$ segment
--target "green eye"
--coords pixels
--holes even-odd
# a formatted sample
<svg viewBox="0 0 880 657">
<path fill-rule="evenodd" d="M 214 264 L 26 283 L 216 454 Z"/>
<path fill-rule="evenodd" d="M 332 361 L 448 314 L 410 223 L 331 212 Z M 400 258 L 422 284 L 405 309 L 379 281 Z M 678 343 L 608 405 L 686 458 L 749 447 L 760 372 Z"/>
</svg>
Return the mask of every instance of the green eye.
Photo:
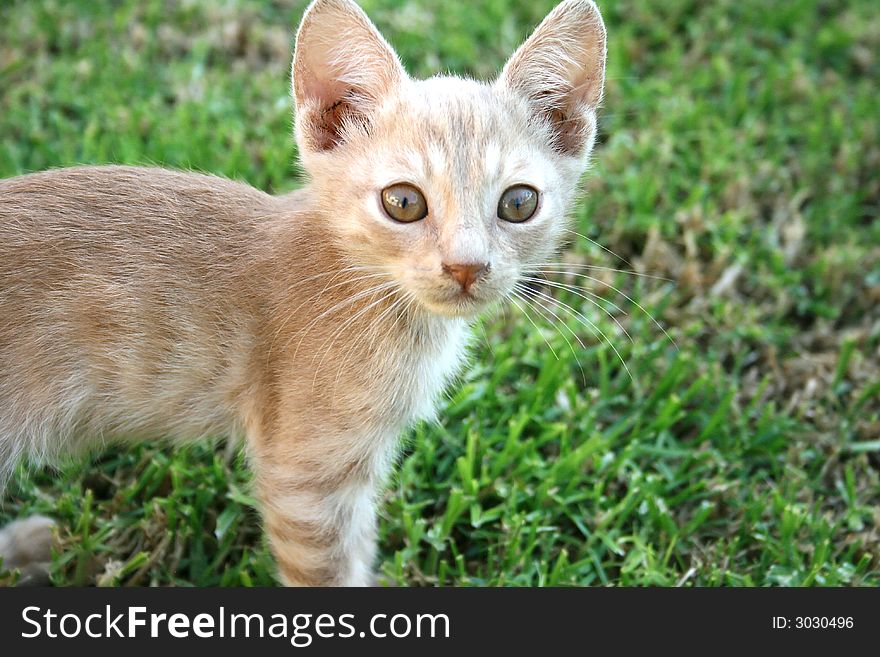
<svg viewBox="0 0 880 657">
<path fill-rule="evenodd" d="M 502 195 L 499 202 L 497 211 L 498 217 L 508 222 L 519 223 L 526 221 L 533 216 L 537 208 L 538 200 L 538 191 L 531 187 L 526 185 L 516 185 L 507 189 Z"/>
<path fill-rule="evenodd" d="M 399 222 L 408 223 L 423 219 L 428 213 L 427 203 L 422 192 L 412 185 L 404 183 L 398 183 L 385 188 L 381 193 L 383 208 L 391 218 Z"/>
</svg>

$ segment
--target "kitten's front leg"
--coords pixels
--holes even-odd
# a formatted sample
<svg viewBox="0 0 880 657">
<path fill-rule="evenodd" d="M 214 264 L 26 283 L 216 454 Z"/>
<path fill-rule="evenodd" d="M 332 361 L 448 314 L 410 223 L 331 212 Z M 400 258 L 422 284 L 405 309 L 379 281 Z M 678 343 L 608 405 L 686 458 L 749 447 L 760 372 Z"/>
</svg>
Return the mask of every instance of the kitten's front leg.
<svg viewBox="0 0 880 657">
<path fill-rule="evenodd" d="M 358 459 L 349 454 L 343 456 L 328 448 L 320 460 L 309 454 L 317 445 L 279 441 L 261 449 L 256 458 L 256 483 L 263 505 L 264 526 L 277 562 L 282 583 L 291 586 L 366 586 L 372 583 L 376 527 L 376 494 L 380 477 L 366 465 L 371 459 Z"/>
</svg>

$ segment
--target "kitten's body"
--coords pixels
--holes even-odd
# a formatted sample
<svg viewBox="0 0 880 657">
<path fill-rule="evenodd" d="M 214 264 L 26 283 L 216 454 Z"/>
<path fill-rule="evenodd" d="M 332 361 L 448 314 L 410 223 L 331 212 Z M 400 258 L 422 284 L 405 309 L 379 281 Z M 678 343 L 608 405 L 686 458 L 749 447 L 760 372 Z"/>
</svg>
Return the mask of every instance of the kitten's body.
<svg viewBox="0 0 880 657">
<path fill-rule="evenodd" d="M 419 314 L 401 322 L 399 314 L 385 312 L 393 302 L 370 292 L 372 278 L 362 280 L 320 227 L 326 219 L 304 190 L 276 198 L 247 186 L 212 176 L 133 167 L 80 167 L 0 181 L 0 318 L 0 361 L 5 365 L 0 387 L 0 464 L 8 468 L 22 456 L 42 461 L 112 441 L 170 436 L 182 440 L 250 434 L 248 446 L 263 478 L 263 495 L 275 505 L 308 507 L 316 517 L 288 530 L 309 540 L 310 523 L 352 526 L 358 518 L 371 527 L 370 497 L 387 470 L 398 437 L 407 424 L 432 412 L 434 400 L 460 360 L 465 335 L 463 322 Z M 365 583 L 372 555 L 369 540 L 362 543 L 359 572 L 319 581 Z M 276 435 L 285 436 L 282 445 L 271 443 Z M 353 505 L 346 518 L 338 510 Z M 336 496 L 350 498 L 327 505 Z"/>
<path fill-rule="evenodd" d="M 523 266 L 547 258 L 559 242 L 565 210 L 592 145 L 604 54 L 604 33 L 594 5 L 584 0 L 566 2 L 536 31 L 537 45 L 562 53 L 565 38 L 574 43 L 563 68 L 582 56 L 589 64 L 548 108 L 533 106 L 553 93 L 527 88 L 536 66 L 549 67 L 545 48 L 521 49 L 495 86 L 455 79 L 410 80 L 366 17 L 347 0 L 319 0 L 309 9 L 301 27 L 294 64 L 298 141 L 311 180 L 305 189 L 279 198 L 215 176 L 131 167 L 86 167 L 38 173 L 0 182 L 0 479 L 20 458 L 50 458 L 107 441 L 167 436 L 179 440 L 222 435 L 245 436 L 268 531 L 285 582 L 297 584 L 363 584 L 369 581 L 374 548 L 374 496 L 392 461 L 399 433 L 414 420 L 432 415 L 437 397 L 462 360 L 469 316 L 507 294 Z M 403 180 L 425 190 L 432 213 L 417 224 L 396 223 L 380 211 L 378 191 Z M 506 224 L 494 216 L 499 193 L 519 181 L 541 190 L 541 208 L 528 224 Z M 485 263 L 473 288 L 452 274 L 460 263 Z M 562 93 L 578 97 L 564 105 Z"/>
</svg>

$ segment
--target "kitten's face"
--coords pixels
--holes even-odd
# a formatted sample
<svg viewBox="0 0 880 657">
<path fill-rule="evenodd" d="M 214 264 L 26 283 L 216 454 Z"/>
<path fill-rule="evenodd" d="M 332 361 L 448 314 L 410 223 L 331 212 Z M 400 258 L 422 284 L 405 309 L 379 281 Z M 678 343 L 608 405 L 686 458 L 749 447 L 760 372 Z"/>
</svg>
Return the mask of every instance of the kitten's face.
<svg viewBox="0 0 880 657">
<path fill-rule="evenodd" d="M 350 141 L 334 149 L 320 180 L 341 181 L 345 184 L 319 185 L 321 192 L 346 211 L 334 217 L 343 244 L 355 252 L 358 263 L 385 269 L 421 306 L 441 315 L 471 315 L 509 294 L 524 269 L 547 262 L 561 241 L 581 166 L 581 160 L 554 152 L 547 129 L 530 124 L 528 103 L 508 91 L 476 82 L 449 78 L 436 78 L 424 81 L 407 81 L 400 94 L 387 100 L 375 115 L 370 134 L 353 135 Z M 384 206 L 383 191 L 402 183 L 413 187 L 424 197 L 427 213 L 423 218 L 405 222 L 397 220 Z M 527 208 L 517 216 L 498 209 L 504 193 L 512 189 L 514 202 L 520 185 L 537 192 L 535 211 L 523 221 L 511 221 L 525 215 Z M 450 274 L 450 266 L 477 265 L 472 282 L 466 286 Z"/>
<path fill-rule="evenodd" d="M 471 316 L 510 294 L 520 275 L 550 259 L 564 237 L 566 219 L 573 205 L 578 178 L 586 166 L 595 133 L 595 105 L 601 93 L 601 73 L 604 62 L 604 32 L 593 4 L 585 0 L 569 0 L 552 13 L 510 61 L 500 79 L 492 84 L 443 76 L 419 82 L 408 78 L 378 33 L 367 32 L 360 47 L 350 52 L 342 48 L 345 40 L 334 43 L 327 54 L 304 53 L 304 32 L 310 24 L 308 14 L 299 35 L 293 75 L 298 102 L 297 126 L 302 158 L 331 225 L 354 264 L 390 276 L 402 291 L 423 309 L 443 316 Z M 350 42 L 365 27 L 363 14 L 336 15 L 313 18 L 313 31 L 326 21 L 347 24 Z M 574 70 L 547 70 L 567 58 Z M 581 42 L 601 33 L 601 42 L 590 49 Z M 571 53 L 561 52 L 565 34 L 573 39 Z M 586 68 L 574 66 L 570 60 L 575 54 L 586 60 Z M 349 71 L 344 57 L 360 58 Z M 337 4 L 317 2 L 310 13 L 326 4 L 338 8 Z"/>
</svg>

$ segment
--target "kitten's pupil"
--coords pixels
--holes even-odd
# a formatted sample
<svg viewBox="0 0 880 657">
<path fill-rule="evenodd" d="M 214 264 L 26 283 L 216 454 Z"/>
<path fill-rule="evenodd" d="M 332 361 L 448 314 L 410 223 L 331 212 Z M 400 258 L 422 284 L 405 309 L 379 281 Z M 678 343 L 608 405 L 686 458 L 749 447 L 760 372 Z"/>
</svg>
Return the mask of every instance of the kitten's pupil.
<svg viewBox="0 0 880 657">
<path fill-rule="evenodd" d="M 405 196 L 404 196 L 401 202 L 401 205 L 403 209 L 406 209 L 407 206 L 409 201 L 408 202 L 408 198 Z"/>
</svg>

